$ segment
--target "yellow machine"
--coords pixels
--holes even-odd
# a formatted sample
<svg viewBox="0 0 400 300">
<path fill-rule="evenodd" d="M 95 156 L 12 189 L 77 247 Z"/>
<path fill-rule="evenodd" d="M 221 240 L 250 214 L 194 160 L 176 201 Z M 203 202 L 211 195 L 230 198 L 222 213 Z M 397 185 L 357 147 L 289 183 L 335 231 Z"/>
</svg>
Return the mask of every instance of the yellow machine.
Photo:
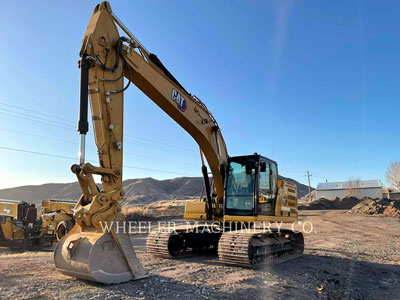
<svg viewBox="0 0 400 300">
<path fill-rule="evenodd" d="M 0 246 L 12 248 L 23 248 L 24 250 L 41 249 L 48 247 L 51 247 L 53 240 L 53 232 L 46 227 L 40 220 L 37 220 L 37 209 L 34 204 L 29 204 L 23 201 L 5 200 L 0 200 Z"/>
<path fill-rule="evenodd" d="M 56 239 L 59 241 L 65 235 L 70 231 L 71 231 L 75 224 L 75 220 L 73 216 L 73 210 L 76 204 L 77 203 L 73 201 L 61 200 L 48 199 L 50 200 L 42 200 L 42 207 L 40 213 L 40 217 L 43 222 L 43 225 L 48 227 L 50 229 L 54 230 Z"/>
<path fill-rule="evenodd" d="M 219 126 L 211 113 L 200 99 L 186 91 L 155 55 L 150 53 L 114 15 L 108 2 L 103 2 L 96 6 L 85 33 L 80 54 L 81 84 L 78 130 L 80 134 L 80 162 L 70 168 L 77 176 L 83 193 L 74 211 L 77 226 L 59 242 L 54 255 L 56 267 L 62 273 L 84 279 L 107 283 L 113 283 L 142 278 L 146 274 L 136 256 L 128 235 L 112 221 L 124 221 L 119 201 L 125 196 L 122 186 L 123 152 L 123 95 L 131 82 L 135 85 L 194 138 L 199 145 L 206 196 L 204 201 L 188 203 L 185 210 L 185 220 L 204 221 L 187 229 L 165 230 L 161 229 L 150 234 L 147 241 L 148 252 L 165 257 L 176 257 L 207 248 L 218 248 L 220 260 L 225 263 L 243 265 L 254 265 L 273 258 L 292 257 L 303 252 L 303 236 L 287 230 L 271 231 L 257 227 L 257 222 L 294 222 L 298 220 L 296 187 L 278 179 L 277 163 L 258 154 L 235 157 L 229 157 Z M 95 137 L 100 165 L 94 166 L 85 162 L 85 136 L 88 130 L 87 112 L 89 95 Z M 226 226 L 230 222 L 247 222 L 252 229 L 251 233 L 243 228 L 242 223 Z M 100 175 L 102 184 L 101 191 L 96 185 L 92 175 Z M 210 183 L 205 159 L 211 170 L 213 179 Z M 117 26 L 128 36 L 120 37 Z M 104 224 L 110 225 L 111 230 L 104 231 Z M 229 228 L 226 232 L 213 230 L 222 228 Z M 124 76 L 129 80 L 124 87 Z"/>
</svg>

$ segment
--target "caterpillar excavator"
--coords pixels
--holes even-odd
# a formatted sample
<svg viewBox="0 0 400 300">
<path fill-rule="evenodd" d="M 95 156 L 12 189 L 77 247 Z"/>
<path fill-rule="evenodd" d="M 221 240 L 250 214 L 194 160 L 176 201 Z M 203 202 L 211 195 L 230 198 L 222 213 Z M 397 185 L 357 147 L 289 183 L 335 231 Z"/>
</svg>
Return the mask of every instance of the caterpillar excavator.
<svg viewBox="0 0 400 300">
<path fill-rule="evenodd" d="M 184 219 L 196 222 L 191 227 L 170 229 L 160 228 L 149 234 L 147 241 L 147 252 L 164 257 L 180 257 L 210 248 L 218 249 L 219 258 L 223 263 L 244 266 L 253 266 L 270 260 L 296 257 L 303 252 L 303 235 L 287 230 L 268 230 L 257 225 L 263 222 L 277 222 L 292 223 L 298 220 L 296 186 L 278 179 L 277 163 L 256 153 L 252 155 L 229 157 L 219 125 L 211 113 L 200 99 L 186 91 L 155 55 L 149 52 L 133 35 L 114 14 L 108 2 L 103 2 L 96 6 L 87 27 L 80 52 L 80 105 L 78 127 L 80 138 L 79 163 L 70 168 L 76 175 L 83 193 L 74 210 L 75 226 L 58 244 L 54 254 L 55 265 L 62 273 L 79 278 L 105 283 L 115 283 L 142 278 L 147 276 L 135 253 L 128 235 L 115 221 L 124 221 L 120 203 L 125 194 L 122 185 L 123 157 L 123 116 L 124 92 L 131 83 L 137 87 L 194 138 L 200 149 L 201 166 L 204 182 L 205 196 L 204 200 L 186 203 Z M 88 97 L 90 102 L 95 140 L 98 148 L 99 166 L 95 166 L 85 161 L 85 137 L 88 130 Z M 93 178 L 94 174 L 101 176 L 102 190 L 98 189 Z M 206 160 L 213 175 L 210 182 Z M 103 224 L 108 224 L 111 230 L 104 230 Z M 242 224 L 250 224 L 251 230 L 247 230 Z M 120 37 L 119 30 L 126 35 Z M 128 81 L 124 87 L 124 78 Z M 225 226 L 232 223 L 236 226 Z"/>
</svg>

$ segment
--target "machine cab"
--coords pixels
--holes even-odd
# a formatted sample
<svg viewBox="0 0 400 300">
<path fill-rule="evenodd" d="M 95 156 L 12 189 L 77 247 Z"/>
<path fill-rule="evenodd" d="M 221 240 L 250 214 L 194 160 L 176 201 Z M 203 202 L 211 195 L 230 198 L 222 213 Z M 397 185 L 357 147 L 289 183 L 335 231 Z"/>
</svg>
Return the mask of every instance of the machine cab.
<svg viewBox="0 0 400 300">
<path fill-rule="evenodd" d="M 225 191 L 226 198 L 225 201 L 225 215 L 253 216 L 262 215 L 274 215 L 274 211 L 278 192 L 278 178 L 277 163 L 267 158 L 257 154 L 246 156 L 229 157 L 229 161 Z"/>
</svg>

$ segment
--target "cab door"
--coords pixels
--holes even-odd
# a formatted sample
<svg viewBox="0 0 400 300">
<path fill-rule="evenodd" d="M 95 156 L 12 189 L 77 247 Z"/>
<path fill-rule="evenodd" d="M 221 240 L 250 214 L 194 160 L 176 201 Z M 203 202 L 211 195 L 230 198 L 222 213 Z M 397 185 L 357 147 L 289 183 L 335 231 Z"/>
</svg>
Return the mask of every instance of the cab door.
<svg viewBox="0 0 400 300">
<path fill-rule="evenodd" d="M 277 192 L 277 167 L 275 163 L 260 159 L 260 164 L 258 170 L 258 186 L 256 199 L 257 215 L 274 215 L 275 204 L 276 200 Z"/>
</svg>

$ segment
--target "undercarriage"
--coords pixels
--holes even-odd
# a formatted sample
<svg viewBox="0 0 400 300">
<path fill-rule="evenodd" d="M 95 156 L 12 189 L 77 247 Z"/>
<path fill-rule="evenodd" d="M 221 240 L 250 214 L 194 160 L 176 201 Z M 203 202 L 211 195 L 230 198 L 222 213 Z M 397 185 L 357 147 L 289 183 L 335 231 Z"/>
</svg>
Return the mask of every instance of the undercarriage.
<svg viewBox="0 0 400 300">
<path fill-rule="evenodd" d="M 225 226 L 213 223 L 209 224 L 205 223 L 192 225 L 188 224 L 172 228 L 159 228 L 150 233 L 147 239 L 147 251 L 153 255 L 165 258 L 179 258 L 206 253 L 218 253 L 219 260 L 225 264 L 249 267 L 271 262 L 277 263 L 289 260 L 302 255 L 304 248 L 304 242 L 303 235 L 289 230 L 269 229 L 264 229 L 251 227 L 243 229 L 241 226 Z"/>
</svg>

